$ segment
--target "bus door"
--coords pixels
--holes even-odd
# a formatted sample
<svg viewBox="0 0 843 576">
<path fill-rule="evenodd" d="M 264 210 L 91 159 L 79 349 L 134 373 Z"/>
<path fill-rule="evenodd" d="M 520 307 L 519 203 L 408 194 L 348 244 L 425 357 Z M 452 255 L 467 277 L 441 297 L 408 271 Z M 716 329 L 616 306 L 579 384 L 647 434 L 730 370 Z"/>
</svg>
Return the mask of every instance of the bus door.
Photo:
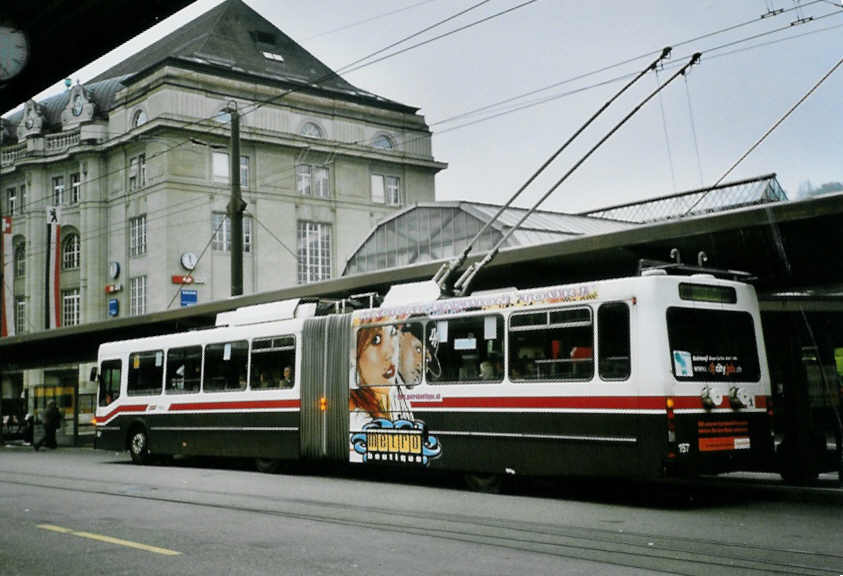
<svg viewBox="0 0 843 576">
<path fill-rule="evenodd" d="M 350 364 L 351 323 L 349 314 L 305 319 L 302 333 L 300 449 L 304 459 L 328 459 L 334 461 L 345 461 L 348 456 L 348 383 Z"/>
</svg>

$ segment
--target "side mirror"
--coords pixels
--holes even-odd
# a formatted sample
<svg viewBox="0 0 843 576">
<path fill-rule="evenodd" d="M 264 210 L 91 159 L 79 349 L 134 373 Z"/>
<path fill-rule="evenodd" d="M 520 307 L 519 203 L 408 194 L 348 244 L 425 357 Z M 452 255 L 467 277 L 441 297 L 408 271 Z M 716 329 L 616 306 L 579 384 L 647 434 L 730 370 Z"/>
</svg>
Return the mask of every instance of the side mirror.
<svg viewBox="0 0 843 576">
<path fill-rule="evenodd" d="M 91 369 L 89 377 L 89 381 L 92 382 L 96 382 L 97 380 L 97 375 L 98 371 L 97 366 L 93 366 Z"/>
</svg>

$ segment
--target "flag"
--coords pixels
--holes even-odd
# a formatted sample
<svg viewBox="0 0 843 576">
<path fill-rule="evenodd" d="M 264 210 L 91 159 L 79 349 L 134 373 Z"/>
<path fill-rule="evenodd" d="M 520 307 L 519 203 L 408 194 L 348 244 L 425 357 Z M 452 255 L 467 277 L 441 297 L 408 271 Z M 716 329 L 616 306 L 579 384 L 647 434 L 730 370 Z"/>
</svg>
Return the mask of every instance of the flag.
<svg viewBox="0 0 843 576">
<path fill-rule="evenodd" d="M 47 245 L 45 295 L 45 329 L 61 327 L 60 284 L 60 277 L 61 247 L 60 243 L 61 233 L 61 212 L 59 207 L 53 206 L 47 208 Z"/>
<path fill-rule="evenodd" d="M 0 241 L 2 248 L 0 252 L 0 265 L 2 269 L 3 285 L 0 289 L 0 337 L 15 336 L 14 311 L 14 295 L 13 291 L 14 275 L 14 262 L 12 236 L 12 217 L 2 217 L 2 237 Z"/>
</svg>

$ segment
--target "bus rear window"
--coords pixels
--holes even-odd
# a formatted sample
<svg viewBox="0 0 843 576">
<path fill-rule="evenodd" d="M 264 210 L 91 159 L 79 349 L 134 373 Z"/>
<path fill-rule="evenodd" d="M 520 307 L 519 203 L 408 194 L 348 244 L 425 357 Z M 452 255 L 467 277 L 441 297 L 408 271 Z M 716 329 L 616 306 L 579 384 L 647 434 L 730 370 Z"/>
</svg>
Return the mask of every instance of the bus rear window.
<svg viewBox="0 0 843 576">
<path fill-rule="evenodd" d="M 675 377 L 680 380 L 707 381 L 757 381 L 761 378 L 753 318 L 746 312 L 670 307 L 667 312 L 667 323 L 672 367 Z"/>
</svg>

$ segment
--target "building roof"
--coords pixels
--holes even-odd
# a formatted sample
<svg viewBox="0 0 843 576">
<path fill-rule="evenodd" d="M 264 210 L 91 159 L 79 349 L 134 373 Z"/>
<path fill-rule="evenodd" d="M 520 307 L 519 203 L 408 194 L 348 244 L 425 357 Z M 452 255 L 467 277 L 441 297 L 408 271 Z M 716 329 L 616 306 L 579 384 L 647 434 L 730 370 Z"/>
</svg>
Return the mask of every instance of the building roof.
<svg viewBox="0 0 843 576">
<path fill-rule="evenodd" d="M 90 82 L 84 85 L 85 93 L 95 104 L 95 115 L 101 117 L 110 109 L 117 91 L 124 87 L 122 83 L 128 76 L 122 76 L 94 82 Z M 51 96 L 38 103 L 45 116 L 46 127 L 61 129 L 61 115 L 68 103 L 71 93 L 69 89 L 61 93 Z M 13 127 L 17 126 L 21 120 L 24 112 L 23 107 L 9 116 L 7 120 L 11 137 L 14 132 Z"/>
<path fill-rule="evenodd" d="M 395 102 L 353 86 L 241 0 L 227 0 L 173 32 L 98 75 L 83 85 L 89 97 L 95 102 L 96 116 L 103 117 L 111 109 L 117 92 L 156 68 L 168 63 L 206 70 L 212 73 L 258 77 L 270 83 L 283 84 L 284 88 L 320 94 L 407 113 L 414 113 L 419 109 Z M 45 115 L 46 129 L 61 129 L 61 114 L 68 102 L 70 92 L 66 91 L 49 97 L 38 103 Z M 7 141 L 16 139 L 15 130 L 23 115 L 22 108 L 3 121 Z"/>
<path fill-rule="evenodd" d="M 507 239 L 503 249 L 543 244 L 585 236 L 596 236 L 625 230 L 661 221 L 675 220 L 773 202 L 786 201 L 787 197 L 773 174 L 763 176 L 638 202 L 624 204 L 580 214 L 570 214 L 548 211 L 535 211 Z M 474 202 L 439 202 L 411 206 L 379 222 L 347 260 L 343 275 L 361 273 L 406 266 L 422 262 L 449 259 L 461 252 L 484 225 L 493 218 L 501 206 Z M 528 209 L 511 207 L 505 209 L 474 247 L 474 255 L 491 249 L 526 213 Z"/>
<path fill-rule="evenodd" d="M 281 81 L 308 91 L 327 91 L 338 97 L 364 101 L 370 105 L 379 105 L 414 112 L 418 109 L 394 102 L 353 86 L 241 0 L 227 0 L 151 45 L 95 77 L 91 83 L 122 76 L 135 77 L 165 62 L 177 62 L 224 72 L 257 76 L 276 82 Z"/>
<path fill-rule="evenodd" d="M 347 260 L 343 275 L 393 268 L 426 261 L 448 259 L 461 252 L 486 223 L 490 221 L 501 207 L 500 205 L 461 201 L 416 204 L 381 220 Z M 503 247 L 508 248 L 553 242 L 579 236 L 619 231 L 633 226 L 626 223 L 549 211 L 536 211 L 508 238 Z M 490 249 L 524 216 L 528 209 L 511 207 L 506 209 L 477 242 L 475 253 Z"/>
<path fill-rule="evenodd" d="M 705 214 L 752 205 L 789 200 L 777 180 L 775 173 L 762 176 L 718 185 L 632 203 L 618 205 L 582 213 L 582 215 L 640 224 Z"/>
</svg>

